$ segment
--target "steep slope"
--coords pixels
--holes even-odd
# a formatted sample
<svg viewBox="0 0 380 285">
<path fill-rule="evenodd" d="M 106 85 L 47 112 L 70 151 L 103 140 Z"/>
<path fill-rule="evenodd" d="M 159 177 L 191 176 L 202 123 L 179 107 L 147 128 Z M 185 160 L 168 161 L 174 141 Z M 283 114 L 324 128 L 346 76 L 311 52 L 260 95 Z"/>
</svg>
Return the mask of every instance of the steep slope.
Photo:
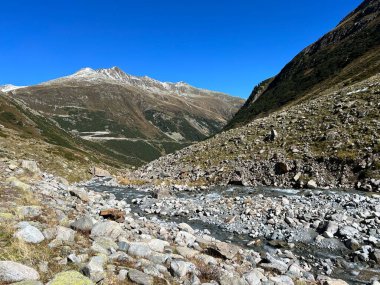
<svg viewBox="0 0 380 285">
<path fill-rule="evenodd" d="M 254 91 L 242 109 L 238 112 L 225 129 L 243 125 L 258 117 L 263 116 L 286 105 L 293 104 L 313 96 L 318 96 L 322 91 L 338 84 L 341 87 L 364 79 L 380 71 L 380 0 L 366 0 L 359 7 L 340 22 L 336 28 L 311 45 L 306 48 L 284 67 L 280 73 L 269 83 L 265 90 L 257 99 Z"/>
<path fill-rule="evenodd" d="M 88 171 L 90 167 L 95 165 L 113 169 L 123 168 L 127 166 L 127 159 L 112 151 L 104 149 L 102 146 L 94 142 L 84 140 L 69 133 L 57 126 L 56 122 L 27 107 L 23 103 L 0 92 L 0 152 L 1 156 L 13 157 L 16 159 L 21 159 L 27 157 L 35 159 L 44 169 L 73 181 L 81 180 L 89 177 Z"/>
<path fill-rule="evenodd" d="M 132 159 L 128 163 L 135 165 L 140 165 L 197 141 L 202 140 L 214 134 L 222 128 L 243 103 L 242 99 L 229 96 L 225 94 L 196 88 L 182 82 L 176 83 L 163 83 L 148 77 L 137 77 L 126 74 L 118 68 L 94 70 L 90 68 L 83 69 L 72 75 L 43 83 L 38 85 L 11 91 L 12 96 L 23 101 L 32 108 L 55 120 L 63 128 L 85 139 L 99 142 L 104 146 Z"/>
<path fill-rule="evenodd" d="M 165 180 L 167 177 L 175 183 L 260 185 L 286 187 L 333 187 L 355 188 L 371 191 L 380 191 L 380 122 L 380 73 L 368 79 L 341 89 L 331 88 L 319 94 L 314 98 L 290 107 L 285 110 L 275 112 L 263 118 L 259 118 L 242 127 L 232 129 L 216 135 L 212 138 L 156 160 L 138 170 L 135 174 L 140 178 Z"/>
</svg>

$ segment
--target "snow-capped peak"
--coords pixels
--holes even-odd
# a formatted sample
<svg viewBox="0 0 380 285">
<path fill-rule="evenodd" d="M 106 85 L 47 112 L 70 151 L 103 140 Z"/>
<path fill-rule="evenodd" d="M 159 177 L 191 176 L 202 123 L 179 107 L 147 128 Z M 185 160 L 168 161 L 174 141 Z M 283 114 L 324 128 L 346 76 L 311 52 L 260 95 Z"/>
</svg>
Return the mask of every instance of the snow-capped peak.
<svg viewBox="0 0 380 285">
<path fill-rule="evenodd" d="M 8 84 L 0 86 L 0 91 L 5 92 L 7 92 L 22 88 L 27 87 L 25 86 L 16 86 L 11 84 Z"/>
</svg>

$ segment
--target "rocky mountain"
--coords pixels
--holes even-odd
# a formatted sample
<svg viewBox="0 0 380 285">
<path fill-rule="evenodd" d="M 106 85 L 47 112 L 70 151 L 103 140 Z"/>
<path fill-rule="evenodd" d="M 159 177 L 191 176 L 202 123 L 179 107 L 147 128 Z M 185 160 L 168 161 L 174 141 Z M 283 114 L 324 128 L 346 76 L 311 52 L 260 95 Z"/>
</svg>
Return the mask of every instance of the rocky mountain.
<svg viewBox="0 0 380 285">
<path fill-rule="evenodd" d="M 5 85 L 1 85 L 0 87 L 0 91 L 3 92 L 7 92 L 21 88 L 27 87 L 25 86 L 16 86 L 11 84 L 7 84 Z"/>
<path fill-rule="evenodd" d="M 123 156 L 130 165 L 140 165 L 197 141 L 202 140 L 214 134 L 223 128 L 243 103 L 243 99 L 216 92 L 196 88 L 182 82 L 174 83 L 162 82 L 146 77 L 138 77 L 129 75 L 116 67 L 108 69 L 94 70 L 90 68 L 84 68 L 74 74 L 37 85 L 13 90 L 9 92 L 15 98 L 24 102 L 33 109 L 38 111 L 57 122 L 60 127 L 87 140 L 95 141 Z"/>
<path fill-rule="evenodd" d="M 267 80 L 255 87 L 251 96 L 227 127 L 228 131 L 223 132 L 210 139 L 155 161 L 140 169 L 136 174 L 139 178 L 160 180 L 168 177 L 179 183 L 212 184 L 269 185 L 284 187 L 331 187 L 356 188 L 371 191 L 379 191 L 380 183 L 380 138 L 379 134 L 380 124 L 379 112 L 380 100 L 380 38 L 379 21 L 380 1 L 364 1 L 358 8 L 344 19 L 335 29 L 301 52 L 275 77 Z"/>
<path fill-rule="evenodd" d="M 254 90 L 248 100 L 230 122 L 226 129 L 243 125 L 258 117 L 263 116 L 274 111 L 318 95 L 323 91 L 335 86 L 343 87 L 367 78 L 379 72 L 380 68 L 379 62 L 380 58 L 380 0 L 366 0 L 362 4 L 339 23 L 336 28 L 302 51 L 291 61 L 286 65 L 276 77 L 261 84 L 264 88 L 257 97 L 256 90 Z"/>
</svg>

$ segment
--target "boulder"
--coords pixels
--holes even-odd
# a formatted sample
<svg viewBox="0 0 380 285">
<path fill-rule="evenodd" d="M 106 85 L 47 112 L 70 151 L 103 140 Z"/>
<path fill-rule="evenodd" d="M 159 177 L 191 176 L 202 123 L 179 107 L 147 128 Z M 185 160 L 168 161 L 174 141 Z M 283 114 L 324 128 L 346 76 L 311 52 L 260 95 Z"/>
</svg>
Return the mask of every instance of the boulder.
<svg viewBox="0 0 380 285">
<path fill-rule="evenodd" d="M 153 277 L 145 273 L 135 269 L 129 269 L 128 274 L 128 278 L 132 281 L 140 285 L 154 285 L 154 281 Z"/>
<path fill-rule="evenodd" d="M 76 232 L 73 230 L 72 229 L 61 226 L 57 226 L 56 239 L 61 241 L 70 243 L 74 242 Z"/>
<path fill-rule="evenodd" d="M 173 260 L 170 264 L 170 270 L 173 276 L 181 278 L 185 276 L 189 273 L 194 272 L 196 269 L 195 265 L 193 263 L 187 262 L 180 260 Z"/>
<path fill-rule="evenodd" d="M 81 217 L 80 217 L 75 221 L 71 224 L 71 228 L 75 230 L 87 233 L 91 231 L 94 225 L 93 219 L 89 216 L 83 216 Z"/>
<path fill-rule="evenodd" d="M 277 162 L 275 165 L 275 173 L 278 175 L 282 175 L 287 173 L 288 171 L 289 173 L 289 168 L 287 164 L 283 162 Z"/>
<path fill-rule="evenodd" d="M 91 236 L 92 238 L 101 237 L 107 237 L 111 238 L 115 240 L 124 233 L 123 229 L 121 227 L 117 222 L 113 221 L 102 221 L 104 222 L 99 222 L 95 224 L 91 231 Z"/>
<path fill-rule="evenodd" d="M 10 184 L 10 186 L 14 187 L 23 191 L 29 191 L 30 189 L 30 185 L 26 184 L 27 183 L 22 182 L 18 179 L 15 177 L 10 177 L 5 181 Z"/>
<path fill-rule="evenodd" d="M 70 195 L 74 196 L 78 198 L 84 202 L 88 202 L 89 201 L 89 197 L 87 192 L 84 189 L 75 187 L 70 187 L 69 190 Z"/>
<path fill-rule="evenodd" d="M 23 264 L 11 261 L 0 261 L 0 282 L 15 282 L 27 280 L 39 280 L 40 278 L 38 272 L 34 269 L 30 267 L 23 265 Z"/>
<path fill-rule="evenodd" d="M 36 244 L 42 242 L 45 238 L 41 231 L 35 227 L 30 225 L 25 225 L 27 226 L 23 227 L 14 234 L 15 237 L 28 243 L 34 243 Z"/>
<path fill-rule="evenodd" d="M 92 257 L 89 263 L 82 269 L 82 273 L 96 283 L 98 283 L 101 281 L 105 278 L 104 266 L 106 262 L 106 258 L 102 256 L 95 256 L 93 257 Z"/>
<path fill-rule="evenodd" d="M 316 189 L 318 187 L 316 182 L 313 180 L 309 180 L 307 183 L 307 187 L 310 189 Z"/>
<path fill-rule="evenodd" d="M 108 209 L 101 210 L 99 215 L 106 219 L 109 219 L 117 222 L 122 223 L 125 221 L 125 213 L 124 211 L 112 208 Z"/>
<path fill-rule="evenodd" d="M 21 167 L 33 173 L 39 173 L 41 172 L 36 162 L 37 161 L 27 160 L 22 160 L 21 163 Z"/>
<path fill-rule="evenodd" d="M 130 255 L 140 257 L 147 257 L 151 255 L 152 253 L 152 251 L 148 244 L 141 242 L 131 242 L 133 243 L 129 243 L 128 252 L 126 252 Z"/>
<path fill-rule="evenodd" d="M 71 270 L 73 271 L 68 271 L 59 273 L 55 275 L 55 276 L 51 281 L 46 284 L 49 285 L 94 285 L 94 284 L 90 279 L 78 272 Z"/>
<path fill-rule="evenodd" d="M 226 259 L 232 259 L 238 253 L 239 249 L 240 248 L 235 245 L 223 242 L 218 242 L 211 245 L 207 248 L 207 252 L 211 254 L 212 255 L 216 254 L 216 255 Z"/>
<path fill-rule="evenodd" d="M 181 246 L 187 246 L 191 245 L 195 242 L 196 238 L 195 236 L 187 232 L 183 231 L 179 231 L 177 234 L 175 239 L 175 243 L 176 243 Z"/>
<path fill-rule="evenodd" d="M 152 239 L 147 243 L 151 250 L 158 252 L 164 252 L 165 247 L 169 246 L 170 244 L 166 241 L 158 239 Z"/>
</svg>

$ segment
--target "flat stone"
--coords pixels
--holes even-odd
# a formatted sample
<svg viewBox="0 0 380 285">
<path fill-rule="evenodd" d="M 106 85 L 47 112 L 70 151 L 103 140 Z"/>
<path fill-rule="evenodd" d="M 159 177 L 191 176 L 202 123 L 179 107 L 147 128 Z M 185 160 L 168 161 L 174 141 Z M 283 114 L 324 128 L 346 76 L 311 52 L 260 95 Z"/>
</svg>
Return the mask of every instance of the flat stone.
<svg viewBox="0 0 380 285">
<path fill-rule="evenodd" d="M 38 272 L 34 269 L 30 267 L 23 265 L 23 264 L 11 261 L 0 261 L 0 281 L 3 282 L 17 282 L 27 280 L 39 280 L 40 278 Z"/>
<path fill-rule="evenodd" d="M 69 191 L 70 195 L 74 196 L 78 198 L 84 202 L 88 202 L 89 201 L 89 197 L 88 194 L 85 190 L 81 188 L 72 187 L 68 189 L 70 190 Z"/>
<path fill-rule="evenodd" d="M 238 253 L 239 249 L 240 248 L 235 245 L 223 242 L 218 242 L 209 246 L 207 249 L 210 253 L 215 253 L 219 255 L 224 258 L 228 259 L 232 259 Z"/>
</svg>

